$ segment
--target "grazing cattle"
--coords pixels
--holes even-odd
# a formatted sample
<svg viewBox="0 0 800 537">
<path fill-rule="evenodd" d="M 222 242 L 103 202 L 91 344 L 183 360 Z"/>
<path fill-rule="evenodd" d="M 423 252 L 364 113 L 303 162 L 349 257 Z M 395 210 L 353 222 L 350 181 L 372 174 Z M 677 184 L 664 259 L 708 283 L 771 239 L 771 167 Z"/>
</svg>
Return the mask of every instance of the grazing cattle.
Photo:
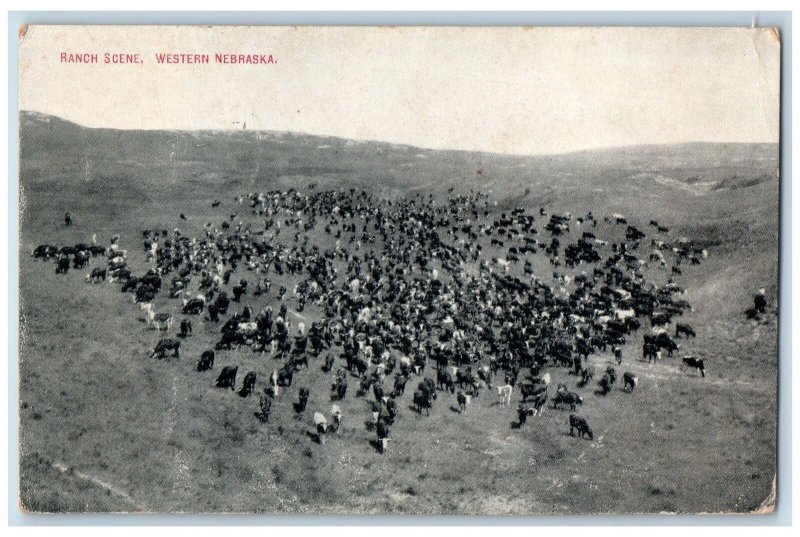
<svg viewBox="0 0 800 537">
<path fill-rule="evenodd" d="M 613 381 L 610 375 L 606 374 L 600 379 L 599 385 L 599 389 L 596 393 L 599 395 L 605 395 L 609 393 L 613 384 Z"/>
<path fill-rule="evenodd" d="M 457 401 L 460 413 L 465 413 L 467 406 L 470 402 L 470 397 L 463 392 L 459 390 L 457 394 Z"/>
<path fill-rule="evenodd" d="M 89 253 L 84 250 L 81 250 L 76 252 L 73 259 L 73 268 L 78 269 L 83 268 L 89 264 L 90 258 Z"/>
<path fill-rule="evenodd" d="M 581 387 L 585 386 L 593 379 L 595 371 L 593 366 L 589 366 L 582 369 L 579 374 L 580 379 L 577 386 Z"/>
<path fill-rule="evenodd" d="M 688 368 L 697 369 L 700 373 L 702 377 L 705 377 L 705 370 L 704 363 L 703 359 L 699 359 L 695 357 L 691 356 L 683 357 L 682 363 L 688 367 Z"/>
<path fill-rule="evenodd" d="M 547 393 L 541 393 L 533 397 L 531 401 L 531 408 L 534 410 L 533 415 L 539 415 L 539 416 L 543 413 L 547 400 Z"/>
<path fill-rule="evenodd" d="M 190 336 L 192 333 L 192 326 L 191 321 L 187 319 L 182 319 L 180 326 L 180 335 L 185 338 Z"/>
<path fill-rule="evenodd" d="M 572 392 L 568 392 L 558 391 L 556 395 L 553 400 L 553 409 L 560 405 L 564 405 L 569 406 L 571 410 L 575 410 L 577 405 L 582 405 L 583 401 L 582 397 L 576 393 Z"/>
<path fill-rule="evenodd" d="M 378 445 L 380 453 L 384 453 L 388 444 L 389 431 L 389 427 L 387 423 L 384 419 L 379 419 L 376 425 L 376 432 L 378 441 Z"/>
<path fill-rule="evenodd" d="M 266 391 L 260 395 L 259 406 L 259 411 L 253 414 L 263 423 L 268 423 L 273 399 L 273 397 Z"/>
<path fill-rule="evenodd" d="M 216 387 L 221 388 L 229 388 L 233 391 L 235 388 L 236 377 L 238 369 L 238 366 L 225 366 L 222 370 L 215 383 Z"/>
<path fill-rule="evenodd" d="M 624 391 L 628 392 L 632 392 L 636 386 L 638 382 L 638 378 L 634 374 L 626 371 L 623 375 L 624 387 Z"/>
<path fill-rule="evenodd" d="M 522 402 L 526 401 L 528 397 L 534 397 L 546 392 L 548 387 L 546 383 L 542 382 L 524 382 L 520 385 L 520 389 L 522 397 Z"/>
<path fill-rule="evenodd" d="M 35 259 L 47 259 L 54 258 L 58 255 L 58 251 L 57 247 L 49 245 L 38 245 L 33 251 L 31 256 Z"/>
<path fill-rule="evenodd" d="M 397 397 L 404 394 L 405 388 L 408 378 L 404 375 L 396 375 L 392 393 L 392 397 Z"/>
<path fill-rule="evenodd" d="M 341 400 L 345 397 L 347 389 L 347 380 L 345 376 L 337 376 L 336 381 L 332 384 L 331 389 L 332 392 L 331 397 L 332 400 Z"/>
<path fill-rule="evenodd" d="M 294 367 L 283 367 L 278 373 L 277 382 L 278 386 L 283 387 L 289 387 L 292 385 L 294 372 Z"/>
<path fill-rule="evenodd" d="M 86 276 L 86 282 L 98 283 L 106 280 L 107 270 L 103 268 L 95 267 L 97 268 L 92 269 L 91 273 Z"/>
<path fill-rule="evenodd" d="M 417 412 L 421 413 L 423 408 L 425 409 L 426 415 L 429 415 L 429 411 L 432 406 L 432 399 L 431 395 L 421 390 L 419 390 L 414 393 L 413 398 L 413 404 L 416 408 Z"/>
<path fill-rule="evenodd" d="M 155 357 L 162 359 L 166 356 L 167 351 L 172 351 L 175 358 L 179 357 L 180 341 L 171 339 L 161 339 L 157 344 L 153 352 L 150 357 L 152 358 Z"/>
<path fill-rule="evenodd" d="M 131 273 L 129 269 L 125 268 L 108 269 L 109 282 L 126 281 L 131 278 Z M 137 291 L 136 302 L 149 302 L 155 296 L 155 292 L 148 288 L 140 287 Z M 145 295 L 149 294 L 153 294 L 148 300 Z M 142 295 L 141 300 L 139 295 Z"/>
<path fill-rule="evenodd" d="M 306 408 L 310 393 L 309 389 L 305 387 L 300 387 L 298 394 L 298 401 L 295 406 L 296 412 L 304 412 Z"/>
<path fill-rule="evenodd" d="M 148 313 L 148 324 L 153 323 L 157 331 L 159 331 L 163 328 L 165 328 L 167 332 L 171 329 L 173 319 L 171 314 L 167 313 L 157 313 L 153 311 L 151 303 L 148 303 L 146 309 Z"/>
<path fill-rule="evenodd" d="M 455 392 L 455 384 L 450 373 L 442 370 L 437 370 L 437 387 L 445 391 Z"/>
<path fill-rule="evenodd" d="M 242 387 L 238 393 L 240 397 L 248 397 L 252 392 L 255 386 L 256 382 L 257 376 L 256 372 L 250 371 L 245 376 Z"/>
<path fill-rule="evenodd" d="M 570 436 L 574 436 L 574 431 L 577 431 L 578 438 L 587 437 L 591 440 L 593 440 L 593 433 L 586 420 L 573 414 L 569 416 L 570 432 Z"/>
<path fill-rule="evenodd" d="M 57 264 L 55 271 L 56 274 L 65 274 L 69 271 L 70 265 L 69 258 L 65 256 L 58 259 Z"/>
<path fill-rule="evenodd" d="M 320 445 L 325 445 L 325 438 L 327 430 L 327 420 L 323 414 L 319 412 L 315 412 L 313 418 L 315 429 L 317 433 L 317 438 Z"/>
<path fill-rule="evenodd" d="M 498 396 L 499 400 L 501 406 L 505 406 L 509 405 L 513 390 L 513 387 L 509 384 L 497 387 Z"/>
<path fill-rule="evenodd" d="M 202 353 L 200 358 L 197 364 L 196 368 L 198 372 L 203 372 L 212 369 L 214 361 L 215 355 L 213 350 L 207 350 Z"/>
<path fill-rule="evenodd" d="M 676 338 L 680 336 L 680 334 L 684 334 L 688 337 L 696 337 L 696 334 L 693 328 L 689 324 L 683 323 L 677 323 L 676 326 L 675 336 Z"/>
<path fill-rule="evenodd" d="M 202 299 L 194 298 L 187 301 L 183 304 L 182 311 L 183 314 L 187 314 L 196 315 L 202 313 L 205 307 L 205 303 Z M 212 309 L 209 307 L 209 311 Z"/>
</svg>

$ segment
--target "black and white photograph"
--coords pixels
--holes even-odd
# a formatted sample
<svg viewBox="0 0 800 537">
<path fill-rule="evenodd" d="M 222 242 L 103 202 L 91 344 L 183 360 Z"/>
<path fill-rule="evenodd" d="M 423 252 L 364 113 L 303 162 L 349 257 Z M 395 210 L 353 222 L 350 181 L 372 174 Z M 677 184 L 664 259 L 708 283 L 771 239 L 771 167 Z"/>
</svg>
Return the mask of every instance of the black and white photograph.
<svg viewBox="0 0 800 537">
<path fill-rule="evenodd" d="M 25 513 L 221 513 L 301 515 L 506 515 L 763 514 L 775 511 L 777 474 L 781 32 L 771 27 L 110 26 L 29 25 L 19 30 L 19 509 Z"/>
</svg>

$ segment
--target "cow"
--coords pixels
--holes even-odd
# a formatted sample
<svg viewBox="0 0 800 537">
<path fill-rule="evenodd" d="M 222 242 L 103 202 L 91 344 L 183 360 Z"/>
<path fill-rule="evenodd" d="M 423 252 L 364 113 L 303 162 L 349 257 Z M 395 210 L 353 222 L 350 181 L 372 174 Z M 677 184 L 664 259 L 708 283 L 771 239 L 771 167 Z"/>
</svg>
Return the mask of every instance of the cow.
<svg viewBox="0 0 800 537">
<path fill-rule="evenodd" d="M 457 394 L 457 400 L 460 413 L 465 413 L 467 406 L 470 402 L 470 398 L 463 391 L 459 390 Z"/>
<path fill-rule="evenodd" d="M 596 393 L 599 395 L 605 395 L 609 393 L 613 384 L 613 381 L 610 375 L 606 373 L 601 379 L 598 384 L 599 384 L 599 389 Z"/>
<path fill-rule="evenodd" d="M 86 276 L 86 282 L 98 283 L 106 280 L 107 270 L 104 268 L 95 267 L 97 268 L 92 269 L 91 273 Z"/>
<path fill-rule="evenodd" d="M 194 298 L 187 301 L 183 304 L 182 311 L 183 314 L 189 314 L 196 315 L 201 313 L 205 307 L 205 303 L 202 299 Z M 211 309 L 209 306 L 209 310 Z"/>
<path fill-rule="evenodd" d="M 247 397 L 251 394 L 255 386 L 257 377 L 256 372 L 251 371 L 246 374 L 244 379 L 243 384 L 238 394 L 241 398 Z"/>
<path fill-rule="evenodd" d="M 579 374 L 580 378 L 578 385 L 580 387 L 586 386 L 592 379 L 595 372 L 594 367 L 588 366 L 580 370 Z"/>
<path fill-rule="evenodd" d="M 229 388 L 233 391 L 235 388 L 235 384 L 238 367 L 236 366 L 225 366 L 222 370 L 216 381 L 215 385 L 219 388 Z"/>
<path fill-rule="evenodd" d="M 682 362 L 689 368 L 696 369 L 700 372 L 701 376 L 705 378 L 705 371 L 703 358 L 702 360 L 692 356 L 688 356 L 683 358 Z"/>
<path fill-rule="evenodd" d="M 678 338 L 682 333 L 688 337 L 696 337 L 696 333 L 690 325 L 686 323 L 677 323 L 676 326 L 675 337 Z"/>
<path fill-rule="evenodd" d="M 437 387 L 445 391 L 455 392 L 455 384 L 450 373 L 443 370 L 437 370 Z"/>
<path fill-rule="evenodd" d="M 90 258 L 89 253 L 84 250 L 81 250 L 76 252 L 73 259 L 73 268 L 78 269 L 83 268 L 89 264 Z"/>
<path fill-rule="evenodd" d="M 157 344 L 153 352 L 150 357 L 152 358 L 155 357 L 162 359 L 166 357 L 167 351 L 172 351 L 174 357 L 179 358 L 180 341 L 171 339 L 161 339 Z"/>
<path fill-rule="evenodd" d="M 272 402 L 273 398 L 266 391 L 260 395 L 259 406 L 259 411 L 253 414 L 263 423 L 269 422 L 269 417 L 271 410 Z"/>
<path fill-rule="evenodd" d="M 623 379 L 624 385 L 623 390 L 629 393 L 633 391 L 636 386 L 638 382 L 638 378 L 633 373 L 629 372 L 625 372 L 623 375 Z"/>
<path fill-rule="evenodd" d="M 203 372 L 209 370 L 213 368 L 215 354 L 213 350 L 205 350 L 201 355 L 200 359 L 197 364 L 196 368 L 198 372 Z"/>
<path fill-rule="evenodd" d="M 430 394 L 421 390 L 419 390 L 414 393 L 413 398 L 413 404 L 416 408 L 419 413 L 421 413 L 423 408 L 425 409 L 426 415 L 429 415 L 429 411 L 432 406 L 432 398 Z"/>
<path fill-rule="evenodd" d="M 31 256 L 35 259 L 47 259 L 56 257 L 58 255 L 58 251 L 57 247 L 49 245 L 38 245 L 33 251 Z"/>
<path fill-rule="evenodd" d="M 306 387 L 300 387 L 298 394 L 298 402 L 294 405 L 296 412 L 301 413 L 305 411 L 308 401 L 310 394 L 310 390 Z"/>
<path fill-rule="evenodd" d="M 510 404 L 513 388 L 510 384 L 505 384 L 507 385 L 497 387 L 498 396 L 499 400 L 501 406 L 506 406 Z"/>
<path fill-rule="evenodd" d="M 560 405 L 565 405 L 570 407 L 570 410 L 575 410 L 577 405 L 582 405 L 583 401 L 582 397 L 576 393 L 572 392 L 557 392 L 553 400 L 553 409 Z"/>
<path fill-rule="evenodd" d="M 376 425 L 376 431 L 377 435 L 379 452 L 384 453 L 388 443 L 389 431 L 389 427 L 387 423 L 384 419 L 379 419 Z"/>
<path fill-rule="evenodd" d="M 405 386 L 407 382 L 408 378 L 403 375 L 397 375 L 395 378 L 393 389 L 391 396 L 396 397 L 404 394 Z"/>
<path fill-rule="evenodd" d="M 192 325 L 190 320 L 186 319 L 182 319 L 180 326 L 180 336 L 184 338 L 189 337 L 192 333 Z"/>
<path fill-rule="evenodd" d="M 539 415 L 539 416 L 543 413 L 547 400 L 547 393 L 541 393 L 533 397 L 531 403 L 533 411 L 533 415 Z"/>
<path fill-rule="evenodd" d="M 523 382 L 520 386 L 521 393 L 523 402 L 529 397 L 534 397 L 547 392 L 547 384 L 543 382 Z"/>
<path fill-rule="evenodd" d="M 66 255 L 58 259 L 57 264 L 55 271 L 56 274 L 65 274 L 69 271 L 70 265 L 69 259 Z"/>
<path fill-rule="evenodd" d="M 590 440 L 593 440 L 593 433 L 586 420 L 572 413 L 569 418 L 570 432 L 570 436 L 574 436 L 574 431 L 577 430 L 577 435 L 579 439 L 587 435 Z"/>
</svg>

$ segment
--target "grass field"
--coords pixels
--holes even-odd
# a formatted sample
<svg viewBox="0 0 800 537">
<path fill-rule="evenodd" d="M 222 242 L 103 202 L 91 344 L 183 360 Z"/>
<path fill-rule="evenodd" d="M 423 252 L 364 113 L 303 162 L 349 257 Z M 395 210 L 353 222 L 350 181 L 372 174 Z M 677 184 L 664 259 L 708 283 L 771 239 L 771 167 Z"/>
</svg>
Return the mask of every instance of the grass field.
<svg viewBox="0 0 800 537">
<path fill-rule="evenodd" d="M 21 502 L 30 511 L 529 514 L 750 512 L 768 504 L 775 474 L 776 448 L 778 207 L 777 146 L 702 144 L 650 146 L 542 157 L 521 157 L 442 151 L 279 133 L 119 131 L 87 129 L 50 117 L 24 113 L 21 118 L 20 317 L 20 444 Z M 420 191 L 444 198 L 448 188 L 489 192 L 499 212 L 515 206 L 602 216 L 619 211 L 643 228 L 651 218 L 669 226 L 673 237 L 685 236 L 708 248 L 709 260 L 677 277 L 694 309 L 683 316 L 699 333 L 680 350 L 704 357 L 709 371 L 704 379 L 681 368 L 678 357 L 652 365 L 641 361 L 641 334 L 630 339 L 621 369 L 636 372 L 641 382 L 632 395 L 616 389 L 605 398 L 593 395 L 594 385 L 579 390 L 586 400 L 580 412 L 595 428 L 594 442 L 569 436 L 568 412 L 549 408 L 523 430 L 512 429 L 518 393 L 509 408 L 497 406 L 491 392 L 475 401 L 464 416 L 454 411 L 455 397 L 441 395 L 428 418 L 409 409 L 412 389 L 406 392 L 387 453 L 380 455 L 369 443 L 376 435 L 364 425 L 371 415 L 364 399 L 352 397 L 353 381 L 343 404 L 344 426 L 321 447 L 309 438 L 314 410 L 328 411 L 330 378 L 314 361 L 276 401 L 268 425 L 254 419 L 258 400 L 211 387 L 221 364 L 259 372 L 259 387 L 275 365 L 247 348 L 218 354 L 214 373 L 196 373 L 192 367 L 201 352 L 212 346 L 219 328 L 194 320 L 195 335 L 184 343 L 180 360 L 162 361 L 147 358 L 160 336 L 148 328 L 137 305 L 114 284 L 86 285 L 82 270 L 55 276 L 53 264 L 30 259 L 35 245 L 88 243 L 94 232 L 103 245 L 116 233 L 138 273 L 146 269 L 140 229 L 180 227 L 187 235 L 201 235 L 204 223 L 246 211 L 235 200 L 236 194 L 294 187 L 306 192 L 313 183 L 318 188 L 365 188 L 380 196 L 398 198 Z M 772 307 L 762 322 L 748 321 L 743 314 L 759 287 L 765 287 Z M 292 409 L 299 385 L 312 388 L 307 412 L 298 416 Z M 555 382 L 576 383 L 561 370 L 555 370 Z M 615 236 L 613 226 L 600 225 L 598 236 Z M 77 221 L 71 228 L 61 226 L 66 211 Z M 592 357 L 598 370 L 611 356 Z M 177 306 L 161 297 L 158 311 Z M 311 319 L 320 313 L 311 307 L 301 314 Z M 224 203 L 212 211 L 214 198 Z"/>
</svg>

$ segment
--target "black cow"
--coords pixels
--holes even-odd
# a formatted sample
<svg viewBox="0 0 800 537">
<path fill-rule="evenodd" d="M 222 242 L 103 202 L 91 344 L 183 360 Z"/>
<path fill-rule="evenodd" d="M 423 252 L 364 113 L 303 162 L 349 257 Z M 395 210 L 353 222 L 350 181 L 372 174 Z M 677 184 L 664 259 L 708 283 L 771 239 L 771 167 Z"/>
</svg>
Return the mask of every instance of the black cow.
<svg viewBox="0 0 800 537">
<path fill-rule="evenodd" d="M 520 386 L 520 389 L 523 401 L 527 400 L 528 397 L 535 397 L 541 394 L 546 393 L 547 389 L 547 385 L 544 383 L 523 382 Z"/>
<path fill-rule="evenodd" d="M 576 409 L 576 405 L 582 405 L 583 401 L 582 397 L 576 393 L 572 392 L 557 392 L 553 400 L 553 409 L 560 405 L 565 405 L 570 407 L 570 409 L 574 411 Z"/>
<path fill-rule="evenodd" d="M 705 377 L 705 371 L 703 359 L 699 359 L 691 356 L 683 357 L 683 364 L 690 368 L 696 369 L 700 372 L 702 377 Z"/>
<path fill-rule="evenodd" d="M 395 378 L 394 385 L 392 393 L 392 397 L 396 397 L 404 394 L 405 386 L 407 382 L 408 378 L 403 375 L 397 375 Z"/>
<path fill-rule="evenodd" d="M 180 335 L 185 338 L 192 334 L 192 325 L 190 320 L 186 319 L 182 319 L 180 326 Z"/>
<path fill-rule="evenodd" d="M 104 268 L 95 267 L 97 268 L 92 269 L 91 273 L 85 278 L 88 283 L 90 281 L 94 283 L 98 283 L 106 280 L 107 270 Z"/>
<path fill-rule="evenodd" d="M 387 440 L 389 436 L 389 427 L 387 423 L 384 419 L 379 419 L 376 425 L 376 430 L 378 441 L 378 448 L 380 453 L 384 453 Z"/>
<path fill-rule="evenodd" d="M 455 384 L 453 381 L 452 377 L 447 371 L 437 370 L 437 386 L 441 389 L 445 391 L 455 392 Z"/>
<path fill-rule="evenodd" d="M 225 366 L 222 370 L 216 381 L 216 387 L 223 388 L 229 388 L 233 391 L 235 388 L 236 378 L 238 367 L 236 366 Z"/>
<path fill-rule="evenodd" d="M 246 374 L 244 379 L 242 387 L 238 393 L 240 397 L 248 397 L 252 392 L 255 386 L 256 382 L 257 376 L 256 372 L 251 371 Z"/>
<path fill-rule="evenodd" d="M 624 387 L 624 391 L 628 392 L 632 392 L 636 386 L 638 381 L 638 377 L 636 377 L 633 373 L 629 372 L 625 372 L 623 375 Z"/>
<path fill-rule="evenodd" d="M 696 334 L 693 328 L 689 324 L 685 323 L 676 323 L 676 329 L 675 336 L 676 338 L 680 336 L 680 334 L 684 334 L 688 337 L 696 337 Z"/>
<path fill-rule="evenodd" d="M 151 358 L 156 357 L 162 360 L 166 355 L 167 351 L 172 351 L 174 357 L 179 357 L 180 341 L 171 339 L 161 339 L 157 344 L 152 354 L 151 353 Z"/>
<path fill-rule="evenodd" d="M 262 393 L 260 396 L 259 407 L 259 411 L 253 414 L 263 423 L 268 422 L 272 404 L 272 398 L 268 393 Z"/>
<path fill-rule="evenodd" d="M 577 436 L 581 438 L 587 435 L 590 440 L 593 440 L 593 433 L 586 420 L 573 414 L 569 416 L 570 432 L 570 436 L 574 436 L 574 431 L 577 430 Z"/>
<path fill-rule="evenodd" d="M 212 369 L 214 361 L 215 355 L 213 350 L 205 350 L 201 355 L 200 359 L 197 364 L 197 371 L 200 372 L 206 371 Z"/>
<path fill-rule="evenodd" d="M 613 380 L 609 374 L 605 374 L 599 382 L 599 389 L 596 393 L 599 395 L 605 395 L 609 393 L 613 384 Z"/>
<path fill-rule="evenodd" d="M 194 298 L 187 301 L 184 305 L 182 309 L 182 314 L 191 314 L 195 315 L 201 313 L 205 307 L 204 301 L 198 298 Z"/>
<path fill-rule="evenodd" d="M 38 245 L 32 253 L 32 258 L 50 259 L 48 258 L 56 257 L 58 253 L 58 249 L 54 246 L 48 245 Z"/>
<path fill-rule="evenodd" d="M 90 260 L 90 256 L 88 252 L 84 250 L 80 250 L 75 253 L 73 260 L 73 268 L 78 269 L 83 268 L 88 265 Z"/>
<path fill-rule="evenodd" d="M 414 393 L 413 398 L 413 404 L 416 408 L 419 413 L 421 413 L 423 408 L 425 409 L 427 415 L 429 415 L 429 411 L 432 406 L 432 397 L 427 393 L 419 390 Z"/>
<path fill-rule="evenodd" d="M 59 257 L 57 264 L 55 272 L 57 274 L 65 274 L 69 271 L 70 265 L 69 258 L 65 256 L 60 258 Z"/>
<path fill-rule="evenodd" d="M 305 411 L 310 394 L 309 388 L 304 387 L 300 387 L 298 395 L 298 401 L 295 406 L 295 410 L 299 413 Z"/>
</svg>

